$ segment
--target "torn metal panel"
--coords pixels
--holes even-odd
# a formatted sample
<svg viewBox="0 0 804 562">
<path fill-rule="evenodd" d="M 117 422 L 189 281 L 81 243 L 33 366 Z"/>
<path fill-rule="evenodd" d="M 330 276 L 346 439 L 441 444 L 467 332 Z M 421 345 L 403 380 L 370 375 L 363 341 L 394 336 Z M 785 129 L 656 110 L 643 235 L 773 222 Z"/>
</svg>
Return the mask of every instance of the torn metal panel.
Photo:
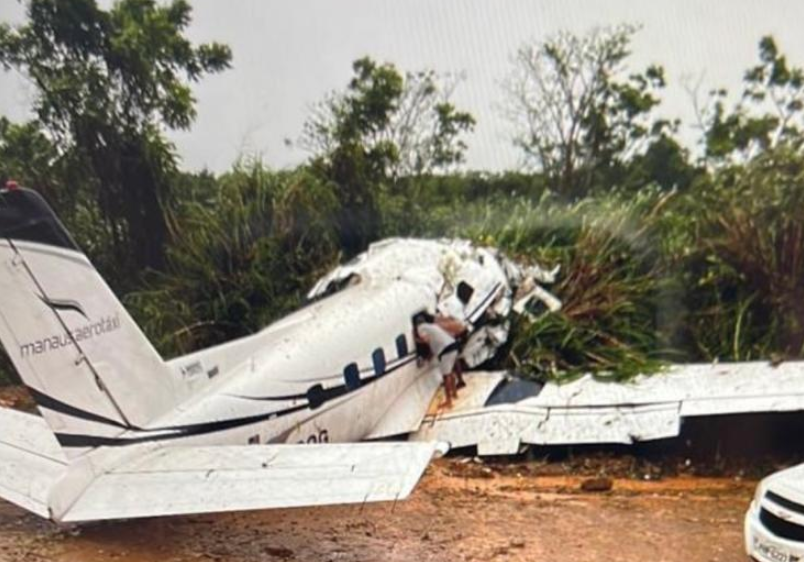
<svg viewBox="0 0 804 562">
<path fill-rule="evenodd" d="M 372 430 L 364 439 L 373 440 L 406 434 L 419 428 L 431 402 L 442 382 L 442 378 L 437 370 L 431 370 L 425 372 L 420 376 L 408 387 L 402 391 L 394 403 Z"/>
<path fill-rule="evenodd" d="M 425 418 L 421 428 L 412 437 L 417 440 L 443 440 L 455 447 L 478 446 L 478 454 L 515 454 L 524 445 L 623 444 L 675 437 L 679 435 L 683 419 L 689 417 L 760 412 L 784 412 L 804 410 L 804 362 L 793 362 L 775 366 L 765 362 L 727 364 L 699 364 L 673 367 L 664 372 L 649 377 L 643 376 L 624 384 L 601 382 L 589 376 L 565 385 L 549 383 L 535 396 L 507 403 L 494 403 L 488 384 L 478 384 L 473 380 L 478 378 L 499 383 L 506 379 L 502 373 L 472 373 L 466 375 L 473 383 L 466 387 L 451 410 L 434 412 Z"/>
<path fill-rule="evenodd" d="M 774 366 L 767 362 L 758 362 L 678 365 L 671 367 L 665 372 L 650 376 L 641 376 L 628 383 L 616 384 L 597 381 L 591 375 L 565 385 L 547 384 L 537 400 L 539 405 L 551 407 L 558 406 L 595 406 L 619 404 L 644 404 L 674 402 L 679 402 L 682 416 L 694 416 L 763 411 L 786 411 L 801 408 L 804 404 L 804 362 L 790 362 Z"/>
<path fill-rule="evenodd" d="M 509 317 L 512 311 L 522 313 L 532 300 L 540 300 L 551 312 L 560 309 L 561 302 L 538 284 L 554 282 L 558 269 L 548 271 L 538 266 L 522 266 L 507 259 L 495 249 L 478 247 L 465 240 L 451 240 L 389 239 L 372 245 L 367 251 L 346 264 L 336 268 L 317 282 L 307 296 L 310 300 L 320 299 L 356 285 L 382 286 L 400 282 L 412 283 L 431 291 L 433 298 L 430 312 L 438 312 L 459 319 L 467 325 L 471 334 L 463 349 L 462 358 L 471 369 L 491 358 L 508 339 L 510 326 Z"/>
</svg>

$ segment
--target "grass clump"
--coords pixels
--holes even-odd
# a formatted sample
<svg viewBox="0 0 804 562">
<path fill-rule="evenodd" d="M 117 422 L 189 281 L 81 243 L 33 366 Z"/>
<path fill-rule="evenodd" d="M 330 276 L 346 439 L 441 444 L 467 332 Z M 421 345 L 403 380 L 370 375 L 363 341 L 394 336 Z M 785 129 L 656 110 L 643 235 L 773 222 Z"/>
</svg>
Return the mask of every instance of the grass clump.
<svg viewBox="0 0 804 562">
<path fill-rule="evenodd" d="M 804 214 L 804 157 L 798 152 L 782 148 L 764 153 L 744 167 L 724 170 L 686 199 L 683 204 L 689 216 L 688 252 L 674 256 L 677 267 L 683 269 L 691 289 L 687 292 L 686 305 L 691 312 L 685 325 L 685 339 L 695 356 L 705 359 L 721 359 L 736 360 L 798 358 L 804 354 Z"/>
<path fill-rule="evenodd" d="M 506 364 L 531 377 L 565 380 L 589 371 L 600 377 L 622 380 L 641 372 L 653 372 L 661 365 L 660 358 L 666 354 L 662 325 L 668 290 L 672 286 L 655 238 L 655 225 L 670 196 L 655 190 L 646 190 L 637 197 L 628 198 L 616 193 L 605 196 L 590 197 L 569 205 L 559 203 L 546 196 L 534 204 L 520 203 L 508 219 L 497 224 L 491 223 L 480 229 L 475 238 L 485 243 L 495 244 L 519 261 L 540 263 L 549 267 L 561 265 L 560 279 L 551 289 L 563 302 L 562 311 L 517 319 Z"/>
<path fill-rule="evenodd" d="M 255 163 L 239 166 L 219 179 L 219 186 L 204 199 L 191 201 L 182 206 L 170 221 L 174 241 L 168 251 L 168 269 L 163 272 L 149 272 L 144 279 L 143 288 L 128 295 L 126 302 L 161 351 L 168 355 L 184 353 L 252 333 L 299 306 L 314 278 L 336 263 L 339 255 L 332 218 L 337 204 L 332 187 L 302 171 L 272 172 Z"/>
</svg>

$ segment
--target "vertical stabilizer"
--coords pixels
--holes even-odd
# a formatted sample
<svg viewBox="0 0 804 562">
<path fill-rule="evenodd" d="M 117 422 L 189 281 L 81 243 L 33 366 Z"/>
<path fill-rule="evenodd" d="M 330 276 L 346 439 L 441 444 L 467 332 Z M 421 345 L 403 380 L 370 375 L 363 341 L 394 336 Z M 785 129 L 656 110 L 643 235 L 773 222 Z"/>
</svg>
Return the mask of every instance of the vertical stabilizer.
<svg viewBox="0 0 804 562">
<path fill-rule="evenodd" d="M 70 457 L 78 456 L 93 446 L 93 440 L 117 436 L 129 429 L 141 427 L 176 405 L 179 395 L 178 384 L 169 369 L 87 258 L 77 247 L 52 210 L 38 194 L 31 190 L 15 188 L 0 190 L 0 339 L 23 381 L 30 389 L 43 415 Z"/>
</svg>

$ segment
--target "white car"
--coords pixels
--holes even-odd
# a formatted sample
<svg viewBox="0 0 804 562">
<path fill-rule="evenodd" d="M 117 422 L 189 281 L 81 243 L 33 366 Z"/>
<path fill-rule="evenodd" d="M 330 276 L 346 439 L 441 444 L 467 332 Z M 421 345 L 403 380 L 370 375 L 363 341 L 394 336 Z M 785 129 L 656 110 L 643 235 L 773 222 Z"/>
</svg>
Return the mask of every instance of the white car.
<svg viewBox="0 0 804 562">
<path fill-rule="evenodd" d="M 804 561 L 804 465 L 798 465 L 773 474 L 762 480 L 757 487 L 754 499 L 746 515 L 745 522 L 745 544 L 747 555 L 760 562 L 795 562 Z"/>
</svg>

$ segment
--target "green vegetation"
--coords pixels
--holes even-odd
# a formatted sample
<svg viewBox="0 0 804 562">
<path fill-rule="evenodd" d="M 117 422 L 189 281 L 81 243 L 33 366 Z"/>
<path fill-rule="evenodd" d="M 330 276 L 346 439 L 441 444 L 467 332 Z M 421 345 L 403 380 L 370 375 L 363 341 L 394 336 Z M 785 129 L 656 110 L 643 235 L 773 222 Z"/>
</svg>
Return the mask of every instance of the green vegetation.
<svg viewBox="0 0 804 562">
<path fill-rule="evenodd" d="M 105 12 L 93 1 L 28 0 L 29 21 L 16 28 L 0 24 L 0 63 L 28 75 L 37 88 L 32 122 L 12 123 L 0 116 L 0 181 L 13 178 L 42 192 L 60 212 L 72 232 L 162 352 L 170 356 L 249 334 L 295 308 L 316 277 L 383 236 L 457 236 L 500 247 L 516 259 L 562 268 L 553 290 L 565 302 L 562 312 L 517 320 L 512 341 L 497 363 L 538 378 L 568 378 L 587 371 L 616 380 L 655 370 L 665 361 L 728 360 L 801 358 L 804 348 L 804 73 L 784 56 L 770 36 L 759 41 L 759 63 L 744 73 L 744 90 L 732 105 L 727 91 L 715 90 L 698 110 L 701 156 L 697 159 L 676 140 L 679 122 L 660 115 L 665 72 L 657 64 L 635 73 L 627 69 L 634 26 L 594 30 L 580 37 L 566 33 L 518 49 L 501 98 L 516 131 L 512 139 L 531 166 L 526 172 L 460 172 L 474 117 L 450 101 L 459 79 L 425 70 L 406 73 L 366 57 L 353 62 L 353 79 L 312 109 L 298 142 L 311 156 L 294 170 L 276 171 L 247 158 L 222 175 L 182 173 L 163 130 L 189 127 L 195 114 L 190 83 L 229 66 L 230 50 L 219 44 L 192 46 L 183 35 L 191 19 L 186 1 L 120 0 Z M 2 357 L 0 373 L 10 370 Z"/>
<path fill-rule="evenodd" d="M 176 173 L 176 158 L 161 132 L 164 128 L 187 129 L 195 116 L 194 99 L 188 82 L 197 81 L 206 73 L 227 69 L 231 56 L 228 47 L 212 43 L 195 47 L 181 34 L 190 22 L 191 7 L 186 0 L 176 0 L 162 7 L 153 0 L 121 0 L 105 12 L 92 0 L 32 0 L 28 5 L 29 22 L 15 28 L 0 24 L 0 63 L 27 76 L 36 87 L 33 109 L 36 119 L 22 127 L 8 127 L 2 145 L 17 158 L 4 163 L 3 168 L 33 186 L 47 188 L 46 194 L 57 202 L 67 224 L 82 231 L 91 258 L 115 271 L 117 283 L 122 285 L 143 267 L 162 268 L 168 235 L 164 207 L 172 202 L 170 188 Z M 37 185 L 25 173 L 35 161 L 42 162 L 46 181 Z M 15 136 L 27 144 L 16 148 Z"/>
<path fill-rule="evenodd" d="M 338 261 L 338 241 L 335 220 L 338 204 L 333 184 L 322 181 L 306 170 L 275 174 L 256 163 L 235 166 L 234 170 L 216 179 L 206 197 L 183 202 L 168 221 L 173 241 L 167 252 L 167 267 L 161 271 L 149 271 L 142 277 L 142 288 L 128 294 L 125 300 L 143 327 L 162 351 L 169 354 L 184 353 L 255 332 L 277 318 L 297 308 L 314 280 Z"/>
</svg>

